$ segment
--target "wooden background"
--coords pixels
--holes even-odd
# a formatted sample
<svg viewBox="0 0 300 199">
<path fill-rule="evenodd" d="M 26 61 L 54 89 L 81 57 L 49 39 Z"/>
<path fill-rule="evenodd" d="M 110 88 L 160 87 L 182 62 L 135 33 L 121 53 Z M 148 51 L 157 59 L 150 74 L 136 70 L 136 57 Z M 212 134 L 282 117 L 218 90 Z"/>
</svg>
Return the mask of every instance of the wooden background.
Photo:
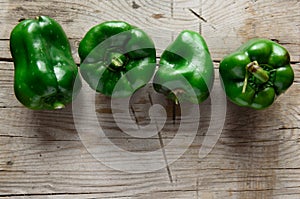
<svg viewBox="0 0 300 199">
<path fill-rule="evenodd" d="M 0 198 L 153 198 L 214 199 L 225 198 L 252 199 L 257 198 L 300 199 L 300 41 L 300 0 L 294 0 L 151 0 L 110 0 L 64 0 L 60 1 L 48 0 L 0 0 Z M 16 100 L 13 90 L 13 64 L 9 50 L 9 34 L 20 18 L 31 18 L 39 15 L 47 15 L 54 18 L 62 25 L 70 39 L 75 60 L 79 62 L 77 51 L 78 44 L 86 32 L 94 25 L 109 20 L 123 20 L 142 28 L 152 36 L 158 50 L 157 57 L 183 28 L 199 31 L 206 40 L 214 61 L 217 75 L 218 64 L 222 57 L 234 50 L 250 38 L 261 37 L 272 39 L 286 47 L 290 52 L 295 74 L 295 81 L 291 88 L 277 100 L 273 106 L 263 111 L 255 111 L 238 107 L 228 101 L 225 123 L 220 139 L 206 158 L 199 159 L 198 153 L 210 120 L 209 113 L 201 118 L 199 131 L 195 140 L 182 157 L 165 168 L 148 173 L 132 174 L 111 169 L 95 159 L 85 148 L 75 128 L 71 105 L 62 111 L 32 111 L 25 108 Z M 175 137 L 179 114 L 178 108 L 163 98 L 168 115 L 167 128 L 150 139 L 137 139 L 122 135 L 115 126 L 108 98 L 97 95 L 97 112 L 100 123 L 114 143 L 130 151 L 142 152 L 159 149 Z M 131 112 L 139 124 L 146 124 L 149 119 L 147 111 L 154 102 L 150 98 L 156 95 L 150 87 L 142 90 L 131 107 Z M 209 112 L 211 104 L 209 100 L 200 105 L 200 109 Z M 121 157 L 109 160 L 116 154 L 109 154 L 108 161 L 127 162 Z M 169 156 L 164 155 L 166 162 Z"/>
</svg>

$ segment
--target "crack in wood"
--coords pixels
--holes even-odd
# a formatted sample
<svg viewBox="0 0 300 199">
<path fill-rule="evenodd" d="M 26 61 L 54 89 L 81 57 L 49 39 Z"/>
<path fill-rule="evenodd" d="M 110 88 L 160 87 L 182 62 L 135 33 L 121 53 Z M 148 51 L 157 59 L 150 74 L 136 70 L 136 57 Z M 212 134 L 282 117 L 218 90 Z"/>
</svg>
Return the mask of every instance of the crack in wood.
<svg viewBox="0 0 300 199">
<path fill-rule="evenodd" d="M 174 16 L 174 0 L 171 0 L 171 6 L 170 4 L 171 8 L 171 18 L 175 17 Z"/>
<path fill-rule="evenodd" d="M 274 130 L 296 130 L 300 129 L 300 127 L 281 127 L 277 129 Z"/>
<path fill-rule="evenodd" d="M 255 189 L 245 189 L 235 190 L 231 190 L 231 192 L 241 193 L 242 192 L 255 192 L 270 191 L 275 191 L 279 189 L 273 188 L 258 188 L 260 189 L 257 188 Z"/>
<path fill-rule="evenodd" d="M 140 127 L 138 119 L 136 115 L 136 113 L 132 105 L 130 105 L 130 109 L 132 113 L 137 126 L 140 131 Z"/>
<path fill-rule="evenodd" d="M 8 58 L 0 57 L 0 61 L 7 62 L 13 62 L 13 58 Z"/>
<path fill-rule="evenodd" d="M 177 124 L 176 123 L 176 108 L 177 106 L 175 102 L 173 102 L 173 108 L 172 106 L 173 111 L 172 109 L 172 115 L 173 125 Z"/>
<path fill-rule="evenodd" d="M 194 11 L 193 9 L 189 8 L 188 10 L 194 15 L 202 21 L 206 23 L 207 23 L 207 20 Z"/>
<path fill-rule="evenodd" d="M 77 140 L 73 139 L 75 140 L 69 139 L 46 139 L 43 137 L 27 136 L 11 135 L 0 135 L 0 137 L 7 138 L 18 138 L 31 139 L 35 139 L 39 140 L 40 139 L 44 141 L 45 142 L 81 142 L 81 140 Z"/>
<path fill-rule="evenodd" d="M 87 193 L 80 192 L 76 193 L 68 192 L 54 192 L 52 193 L 35 193 L 19 194 L 0 194 L 0 197 L 22 197 L 39 196 L 51 196 L 68 195 L 85 195 L 102 194 L 111 194 L 116 192 L 85 192 Z"/>
<path fill-rule="evenodd" d="M 158 131 L 159 142 L 160 142 L 160 146 L 162 150 L 163 155 L 166 166 L 166 168 L 170 182 L 173 183 L 173 177 L 172 177 L 170 168 L 168 162 L 164 147 L 163 139 L 162 138 L 161 131 Z M 148 93 L 148 95 L 151 106 L 155 105 L 154 104 L 151 97 L 150 93 Z M 156 123 L 157 130 L 158 130 L 158 128 L 157 126 L 158 126 Z"/>
<path fill-rule="evenodd" d="M 203 9 L 202 6 L 202 2 L 204 1 L 200 0 L 199 1 L 200 4 L 199 9 L 199 15 L 201 16 L 203 11 L 201 10 Z M 202 24 L 200 20 L 199 23 L 199 32 L 201 35 L 203 30 L 202 29 Z M 192 14 L 194 14 L 193 12 Z"/>
<path fill-rule="evenodd" d="M 168 162 L 165 151 L 164 146 L 163 140 L 162 137 L 160 130 L 158 133 L 159 139 L 163 154 L 165 162 L 168 175 L 170 182 L 173 183 L 173 177 L 172 177 L 170 168 Z"/>
<path fill-rule="evenodd" d="M 199 178 L 197 178 L 196 181 L 196 197 L 197 199 L 200 198 L 199 195 Z"/>
<path fill-rule="evenodd" d="M 33 137 L 35 136 L 29 137 L 31 136 L 25 136 L 11 135 L 0 135 L 0 137 L 13 138 L 32 138 L 35 139 L 39 137 Z M 42 138 L 41 136 L 40 138 Z"/>
<path fill-rule="evenodd" d="M 0 169 L 0 172 L 14 173 L 25 173 L 28 171 L 22 170 L 8 169 Z"/>
</svg>

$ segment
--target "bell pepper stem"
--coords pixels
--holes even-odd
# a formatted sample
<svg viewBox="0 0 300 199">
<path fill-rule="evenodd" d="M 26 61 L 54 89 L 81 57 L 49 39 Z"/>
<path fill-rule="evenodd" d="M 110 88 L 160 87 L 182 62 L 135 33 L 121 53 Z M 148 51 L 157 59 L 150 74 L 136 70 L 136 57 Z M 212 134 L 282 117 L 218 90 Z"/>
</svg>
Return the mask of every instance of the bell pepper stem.
<svg viewBox="0 0 300 199">
<path fill-rule="evenodd" d="M 176 96 L 174 101 L 176 106 L 177 105 L 179 104 L 179 101 L 177 97 Z"/>
<path fill-rule="evenodd" d="M 174 101 L 177 106 L 179 103 L 179 98 L 178 97 L 186 92 L 182 89 L 180 88 L 178 88 L 172 91 L 172 93 L 173 93 L 175 98 Z"/>
<path fill-rule="evenodd" d="M 53 106 L 55 110 L 61 109 L 65 108 L 65 105 L 60 102 L 55 102 Z"/>
<path fill-rule="evenodd" d="M 242 92 L 243 93 L 245 93 L 248 82 L 249 74 L 247 70 L 246 71 L 243 87 Z"/>
<path fill-rule="evenodd" d="M 257 61 L 252 61 L 254 62 L 250 62 L 246 67 L 246 71 L 242 93 L 245 93 L 248 82 L 249 74 L 250 73 L 256 78 L 263 83 L 267 82 L 269 79 L 269 77 L 268 72 L 261 67 L 259 65 Z"/>
<path fill-rule="evenodd" d="M 124 66 L 124 65 L 126 61 L 126 56 L 120 53 L 112 53 L 111 58 L 111 64 L 116 68 L 118 68 Z"/>
</svg>

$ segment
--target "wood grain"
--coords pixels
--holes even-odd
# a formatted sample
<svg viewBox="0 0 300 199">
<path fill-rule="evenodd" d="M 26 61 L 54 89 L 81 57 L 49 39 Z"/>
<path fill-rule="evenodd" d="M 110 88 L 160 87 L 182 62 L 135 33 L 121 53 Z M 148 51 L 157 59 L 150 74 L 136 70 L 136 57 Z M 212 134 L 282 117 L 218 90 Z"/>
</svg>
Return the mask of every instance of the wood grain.
<svg viewBox="0 0 300 199">
<path fill-rule="evenodd" d="M 0 46 L 0 58 L 5 58 L 10 57 L 8 41 L 10 32 L 21 18 L 32 18 L 38 15 L 48 15 L 54 18 L 62 25 L 71 41 L 73 48 L 75 59 L 79 61 L 76 50 L 80 41 L 88 30 L 95 25 L 108 20 L 124 20 L 137 26 L 144 29 L 153 39 L 157 48 L 158 56 L 178 34 L 182 29 L 190 29 L 196 31 L 200 31 L 206 40 L 214 60 L 220 60 L 226 55 L 238 48 L 241 44 L 254 37 L 261 37 L 275 40 L 281 44 L 289 50 L 292 62 L 300 62 L 300 57 L 299 53 L 300 49 L 299 26 L 299 2 L 296 0 L 291 0 L 286 2 L 279 0 L 271 3 L 267 1 L 255 1 L 245 0 L 236 2 L 232 0 L 228 1 L 214 0 L 201 2 L 200 0 L 164 1 L 159 0 L 151 1 L 97 1 L 93 0 L 85 1 L 59 1 L 53 4 L 51 1 L 23 1 L 19 0 L 13 1 L 6 1 L 2 0 L 1 4 L 3 8 L 0 13 L 1 20 L 4 25 L 1 31 Z M 284 13 L 280 12 L 284 9 Z"/>
<path fill-rule="evenodd" d="M 207 19 L 207 23 L 203 23 L 202 34 L 206 40 L 210 49 L 214 59 L 218 60 L 233 51 L 249 39 L 258 37 L 263 38 L 272 39 L 277 41 L 289 50 L 293 61 L 298 62 L 300 61 L 300 54 L 299 19 L 299 1 L 295 0 L 285 1 L 275 0 L 277 1 L 251 1 L 247 0 L 237 1 L 231 0 L 229 1 L 216 0 L 212 1 L 204 1 L 202 7 L 202 16 Z"/>
<path fill-rule="evenodd" d="M 111 0 L 93 0 L 81 1 L 77 0 L 45 1 L 0 0 L 0 179 L 0 198 L 143 198 L 213 199 L 217 198 L 242 199 L 283 199 L 300 199 L 300 63 L 299 11 L 300 4 L 298 0 L 281 1 L 251 0 L 233 1 L 211 0 L 207 1 L 199 0 Z M 211 148 L 204 142 L 211 118 L 212 101 L 208 100 L 199 106 L 201 112 L 200 123 L 196 136 L 191 145 L 180 158 L 165 168 L 146 173 L 126 173 L 110 168 L 90 154 L 75 126 L 72 105 L 60 111 L 33 111 L 25 108 L 16 100 L 13 90 L 13 64 L 9 50 L 9 34 L 20 18 L 31 18 L 38 15 L 48 15 L 54 18 L 62 25 L 70 39 L 74 58 L 78 64 L 77 46 L 84 35 L 92 26 L 107 20 L 124 20 L 144 29 L 153 39 L 156 45 L 158 60 L 161 53 L 182 29 L 189 29 L 200 32 L 206 40 L 215 63 L 216 80 L 215 84 L 219 89 L 218 64 L 222 57 L 231 52 L 244 42 L 253 37 L 263 37 L 276 40 L 290 51 L 295 73 L 294 85 L 268 109 L 261 111 L 238 107 L 227 100 L 225 123 L 220 137 L 209 154 L 204 158 L 199 159 L 199 148 Z M 182 114 L 179 106 L 175 106 L 163 96 L 154 92 L 152 86 L 149 85 L 134 95 L 129 104 L 130 117 L 121 114 L 122 123 L 129 126 L 131 120 L 144 126 L 150 123 L 149 108 L 158 102 L 165 108 L 167 119 L 164 127 L 158 134 L 146 139 L 138 138 L 126 135 L 115 122 L 110 99 L 99 94 L 95 95 L 97 120 L 90 114 L 84 115 L 91 128 L 97 121 L 113 144 L 129 152 L 147 153 L 167 146 L 175 137 L 181 123 L 190 124 L 194 122 L 194 118 L 181 119 Z M 114 152 L 104 154 L 107 160 L 120 165 L 130 164 L 129 160 Z M 173 159 L 176 154 L 162 150 L 160 156 L 166 163 Z M 164 119 L 158 118 L 157 125 Z M 179 150 L 185 146 L 178 145 Z M 156 157 L 148 157 L 149 161 Z"/>
</svg>

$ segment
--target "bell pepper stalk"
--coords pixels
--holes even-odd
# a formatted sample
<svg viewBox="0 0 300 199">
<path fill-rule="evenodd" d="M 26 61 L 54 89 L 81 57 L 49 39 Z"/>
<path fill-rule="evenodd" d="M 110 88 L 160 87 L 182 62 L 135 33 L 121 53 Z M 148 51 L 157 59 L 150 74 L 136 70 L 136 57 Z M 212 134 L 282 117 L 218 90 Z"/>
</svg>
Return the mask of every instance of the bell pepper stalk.
<svg viewBox="0 0 300 199">
<path fill-rule="evenodd" d="M 234 103 L 240 106 L 248 107 L 259 110 L 264 109 L 272 105 L 277 97 L 288 89 L 292 85 L 294 78 L 294 73 L 290 63 L 290 56 L 287 50 L 279 44 L 267 39 L 256 38 L 251 40 L 244 44 L 236 51 L 224 57 L 220 63 L 219 72 L 222 79 L 222 85 L 228 98 Z"/>
<path fill-rule="evenodd" d="M 135 91 L 144 86 L 149 82 L 153 75 L 156 67 L 156 52 L 154 44 L 151 38 L 142 30 L 134 26 L 122 21 L 107 21 L 91 28 L 86 34 L 80 42 L 78 51 L 81 61 L 80 68 L 80 72 L 84 80 L 88 83 L 90 87 L 98 92 L 108 96 L 120 98 L 132 95 Z"/>
<path fill-rule="evenodd" d="M 78 68 L 73 58 L 69 41 L 64 31 L 58 22 L 51 18 L 46 16 L 40 16 L 33 19 L 26 19 L 17 24 L 12 31 L 10 37 L 10 49 L 14 64 L 14 90 L 16 98 L 25 106 L 28 108 L 36 110 L 48 110 L 61 109 L 63 108 L 72 101 L 72 96 L 79 92 L 81 85 L 80 81 L 75 82 L 78 72 Z"/>
<path fill-rule="evenodd" d="M 214 81 L 214 66 L 206 43 L 203 37 L 197 32 L 189 30 L 183 30 L 177 37 L 174 42 L 171 43 L 161 55 L 159 67 L 154 77 L 154 88 L 156 91 L 165 95 L 177 104 L 180 102 L 190 102 L 198 105 L 208 98 Z"/>
</svg>

